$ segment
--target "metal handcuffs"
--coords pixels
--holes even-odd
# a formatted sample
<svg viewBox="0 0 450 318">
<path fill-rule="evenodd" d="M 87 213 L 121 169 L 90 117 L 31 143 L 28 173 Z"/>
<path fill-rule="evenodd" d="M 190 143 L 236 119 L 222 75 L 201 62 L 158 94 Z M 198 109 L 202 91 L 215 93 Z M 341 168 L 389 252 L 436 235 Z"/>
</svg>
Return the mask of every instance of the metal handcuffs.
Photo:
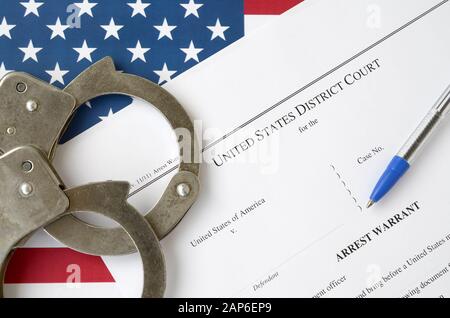
<svg viewBox="0 0 450 318">
<path fill-rule="evenodd" d="M 196 200 L 199 192 L 199 164 L 196 158 L 196 140 L 192 122 L 183 108 L 171 94 L 144 78 L 116 71 L 113 60 L 106 57 L 85 70 L 62 91 L 27 74 L 18 72 L 8 73 L 0 82 L 0 296 L 3 297 L 3 278 L 11 251 L 22 245 L 30 234 L 42 227 L 53 237 L 69 247 L 81 252 L 96 255 L 122 255 L 139 251 L 143 262 L 144 278 L 143 297 L 163 297 L 166 281 L 165 264 L 159 241 L 174 229 Z M 143 217 L 126 200 L 131 186 L 126 182 L 107 182 L 90 184 L 72 189 L 65 189 L 64 185 L 51 163 L 61 136 L 69 124 L 77 108 L 92 99 L 107 94 L 122 94 L 140 98 L 156 107 L 167 119 L 175 131 L 179 128 L 187 129 L 190 134 L 189 149 L 180 148 L 180 161 L 179 170 L 173 178 L 156 206 Z M 84 222 L 74 216 L 74 212 L 94 212 L 110 218 L 122 227 L 113 229 L 98 227 Z"/>
</svg>

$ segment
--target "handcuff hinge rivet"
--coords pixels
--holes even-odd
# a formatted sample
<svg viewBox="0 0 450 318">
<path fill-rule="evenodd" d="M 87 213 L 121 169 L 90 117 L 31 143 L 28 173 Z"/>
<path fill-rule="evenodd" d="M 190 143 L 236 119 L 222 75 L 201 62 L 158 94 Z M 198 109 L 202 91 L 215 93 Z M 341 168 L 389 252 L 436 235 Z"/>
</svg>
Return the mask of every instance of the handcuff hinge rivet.
<svg viewBox="0 0 450 318">
<path fill-rule="evenodd" d="M 25 182 L 20 185 L 20 193 L 24 196 L 29 196 L 33 192 L 33 188 L 31 184 Z"/>
<path fill-rule="evenodd" d="M 6 133 L 9 135 L 14 135 L 16 132 L 16 128 L 14 127 L 9 127 L 6 129 Z"/>
<path fill-rule="evenodd" d="M 38 108 L 38 104 L 37 102 L 33 100 L 29 100 L 26 104 L 26 108 L 29 112 L 33 112 L 37 110 Z"/>
<path fill-rule="evenodd" d="M 188 196 L 191 190 L 188 184 L 184 183 L 181 183 L 177 185 L 176 190 L 178 194 L 180 197 L 184 197 Z"/>
</svg>

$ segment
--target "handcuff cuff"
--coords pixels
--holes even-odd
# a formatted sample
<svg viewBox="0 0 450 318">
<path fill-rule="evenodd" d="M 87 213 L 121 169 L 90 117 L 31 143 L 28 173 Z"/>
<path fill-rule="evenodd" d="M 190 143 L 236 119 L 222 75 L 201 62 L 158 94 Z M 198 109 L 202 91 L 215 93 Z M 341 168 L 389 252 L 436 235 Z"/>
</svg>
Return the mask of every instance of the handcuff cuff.
<svg viewBox="0 0 450 318">
<path fill-rule="evenodd" d="M 197 146 L 193 124 L 185 110 L 172 95 L 159 86 L 141 77 L 116 71 L 112 58 L 106 57 L 89 67 L 62 90 L 48 84 L 25 73 L 15 72 L 9 73 L 0 80 L 0 297 L 3 297 L 3 281 L 8 261 L 14 249 L 22 246 L 33 232 L 41 228 L 57 240 L 76 251 L 97 256 L 121 255 L 139 252 L 142 259 L 144 274 L 144 284 L 142 297 L 163 297 L 166 286 L 165 261 L 159 241 L 174 229 L 197 199 L 199 192 L 199 164 L 196 158 Z M 52 163 L 59 140 L 70 123 L 76 109 L 91 99 L 108 94 L 121 94 L 142 99 L 157 108 L 167 118 L 173 130 L 182 129 L 189 131 L 189 149 L 180 146 L 180 162 L 178 172 L 174 175 L 162 196 L 154 208 L 144 216 L 127 202 L 130 187 L 129 183 L 110 181 L 85 185 L 67 190 Z M 108 217 L 119 224 L 120 228 L 103 228 L 82 221 L 72 213 L 93 212 Z"/>
</svg>

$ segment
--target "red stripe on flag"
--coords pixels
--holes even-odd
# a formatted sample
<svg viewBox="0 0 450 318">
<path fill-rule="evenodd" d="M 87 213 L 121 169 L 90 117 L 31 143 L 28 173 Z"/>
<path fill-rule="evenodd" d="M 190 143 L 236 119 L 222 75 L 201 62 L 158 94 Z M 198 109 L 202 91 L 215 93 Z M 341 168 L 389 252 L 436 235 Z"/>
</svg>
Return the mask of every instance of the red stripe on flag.
<svg viewBox="0 0 450 318">
<path fill-rule="evenodd" d="M 302 0 L 244 0 L 244 14 L 253 15 L 277 15 L 281 14 L 304 1 Z"/>
<path fill-rule="evenodd" d="M 115 281 L 101 257 L 88 255 L 77 252 L 67 248 L 21 248 L 16 250 L 8 265 L 5 277 L 5 284 L 12 284 L 57 283 L 72 283 L 76 282 L 85 283 L 113 283 Z"/>
</svg>

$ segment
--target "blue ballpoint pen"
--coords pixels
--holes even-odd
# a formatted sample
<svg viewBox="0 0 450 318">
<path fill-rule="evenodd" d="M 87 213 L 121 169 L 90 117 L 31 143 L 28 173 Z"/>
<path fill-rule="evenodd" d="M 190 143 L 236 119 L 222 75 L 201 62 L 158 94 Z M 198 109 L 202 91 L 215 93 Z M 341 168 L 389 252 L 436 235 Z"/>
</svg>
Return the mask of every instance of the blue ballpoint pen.
<svg viewBox="0 0 450 318">
<path fill-rule="evenodd" d="M 387 193 L 388 193 L 397 182 L 405 173 L 407 171 L 420 150 L 431 135 L 443 120 L 445 116 L 450 110 L 450 87 L 449 85 L 443 94 L 425 117 L 417 128 L 397 154 L 391 161 L 376 185 L 370 197 L 370 200 L 367 205 L 369 209 L 373 204 L 377 202 Z"/>
</svg>

